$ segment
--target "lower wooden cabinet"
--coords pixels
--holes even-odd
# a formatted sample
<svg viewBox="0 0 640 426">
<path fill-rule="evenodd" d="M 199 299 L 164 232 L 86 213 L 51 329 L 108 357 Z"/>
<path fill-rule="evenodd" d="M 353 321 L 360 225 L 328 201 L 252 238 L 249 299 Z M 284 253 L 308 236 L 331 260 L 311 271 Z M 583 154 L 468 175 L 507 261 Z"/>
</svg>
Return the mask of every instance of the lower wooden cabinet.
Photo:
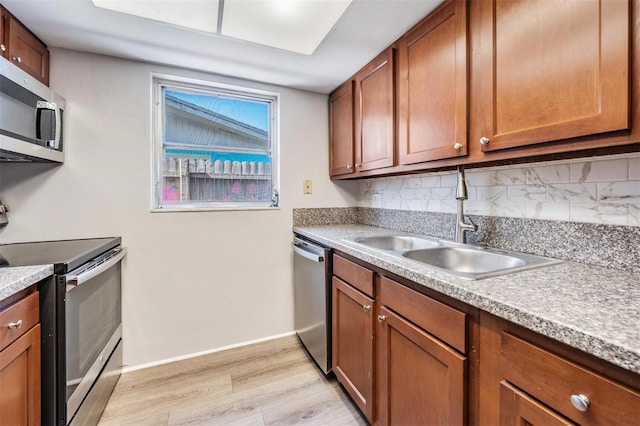
<svg viewBox="0 0 640 426">
<path fill-rule="evenodd" d="M 40 325 L 37 325 L 0 353 L 0 404 L 2 416 L 1 423 L 8 425 L 40 425 Z"/>
<path fill-rule="evenodd" d="M 38 322 L 38 293 L 35 292 L 12 305 L 0 311 L 0 324 L 2 328 L 0 335 L 0 425 L 41 425 L 41 377 L 40 373 L 41 359 L 40 339 L 41 333 Z"/>
<path fill-rule="evenodd" d="M 480 378 L 481 394 L 479 424 L 523 425 L 637 425 L 640 418 L 640 376 L 605 362 L 491 315 L 482 313 L 481 317 Z"/>
<path fill-rule="evenodd" d="M 376 425 L 465 425 L 466 403 L 466 358 L 420 328 L 385 307 L 380 307 L 378 313 L 378 325 L 376 331 L 377 347 L 376 351 L 377 363 L 377 414 Z"/>
<path fill-rule="evenodd" d="M 574 424 L 561 416 L 523 392 L 514 387 L 506 381 L 500 382 L 500 425 L 505 426 L 518 426 L 523 425 L 540 426 L 566 426 Z"/>
<path fill-rule="evenodd" d="M 373 422 L 373 353 L 374 349 L 373 326 L 374 300 L 337 277 L 333 277 L 332 283 L 333 309 L 333 345 L 332 354 L 333 370 L 339 381 L 344 387 L 358 407 L 369 421 Z"/>
</svg>

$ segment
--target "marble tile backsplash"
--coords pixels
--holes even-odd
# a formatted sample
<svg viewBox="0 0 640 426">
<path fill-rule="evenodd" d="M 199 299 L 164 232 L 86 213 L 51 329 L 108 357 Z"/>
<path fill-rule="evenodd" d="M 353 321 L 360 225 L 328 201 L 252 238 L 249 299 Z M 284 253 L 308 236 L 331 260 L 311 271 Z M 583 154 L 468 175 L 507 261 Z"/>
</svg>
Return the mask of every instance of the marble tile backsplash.
<svg viewBox="0 0 640 426">
<path fill-rule="evenodd" d="M 633 226 L 640 226 L 640 153 L 613 156 L 489 168 L 467 169 L 466 176 L 469 198 L 465 203 L 465 214 L 480 215 Z M 451 171 L 387 178 L 378 178 L 359 181 L 359 207 L 450 213 L 456 212 L 455 188 L 456 172 Z"/>
</svg>

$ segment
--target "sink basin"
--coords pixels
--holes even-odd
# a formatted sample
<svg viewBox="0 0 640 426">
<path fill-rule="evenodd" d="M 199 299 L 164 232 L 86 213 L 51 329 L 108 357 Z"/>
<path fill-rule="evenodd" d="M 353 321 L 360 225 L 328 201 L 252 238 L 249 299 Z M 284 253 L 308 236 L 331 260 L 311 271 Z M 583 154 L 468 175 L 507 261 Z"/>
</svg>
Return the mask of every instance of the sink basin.
<svg viewBox="0 0 640 426">
<path fill-rule="evenodd" d="M 355 242 L 362 244 L 375 249 L 403 252 L 413 250 L 418 250 L 432 248 L 441 246 L 440 242 L 412 236 L 381 236 L 379 237 L 371 237 L 356 239 Z"/>
<path fill-rule="evenodd" d="M 422 263 L 439 270 L 465 278 L 478 279 L 505 274 L 543 266 L 558 263 L 558 260 L 532 255 L 485 248 L 449 246 L 435 248 L 409 251 L 403 252 L 402 256 Z"/>
</svg>

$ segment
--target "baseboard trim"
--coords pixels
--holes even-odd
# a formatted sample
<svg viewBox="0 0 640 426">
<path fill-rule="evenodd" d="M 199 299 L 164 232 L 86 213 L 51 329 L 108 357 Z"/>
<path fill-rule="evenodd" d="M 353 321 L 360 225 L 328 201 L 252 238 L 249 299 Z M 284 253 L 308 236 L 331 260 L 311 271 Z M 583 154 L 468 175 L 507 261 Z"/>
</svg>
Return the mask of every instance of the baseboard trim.
<svg viewBox="0 0 640 426">
<path fill-rule="evenodd" d="M 264 342 L 276 339 L 295 335 L 295 331 L 285 333 L 266 337 L 217 348 L 199 352 L 161 360 L 148 363 L 131 366 L 126 366 L 122 368 L 122 374 L 157 366 L 179 361 L 181 361 L 197 357 L 227 350 Z"/>
</svg>

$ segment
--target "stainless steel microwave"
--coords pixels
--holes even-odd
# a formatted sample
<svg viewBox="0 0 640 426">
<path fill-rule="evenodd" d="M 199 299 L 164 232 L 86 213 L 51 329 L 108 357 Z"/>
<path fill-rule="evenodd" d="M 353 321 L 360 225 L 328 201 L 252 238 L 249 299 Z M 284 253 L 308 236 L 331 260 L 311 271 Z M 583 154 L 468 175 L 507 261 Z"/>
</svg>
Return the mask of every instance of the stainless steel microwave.
<svg viewBox="0 0 640 426">
<path fill-rule="evenodd" d="M 63 162 L 64 158 L 63 147 L 63 117 L 65 105 L 65 100 L 46 86 L 5 59 L 0 56 L 0 161 L 7 162 L 11 161 L 36 162 Z"/>
</svg>

